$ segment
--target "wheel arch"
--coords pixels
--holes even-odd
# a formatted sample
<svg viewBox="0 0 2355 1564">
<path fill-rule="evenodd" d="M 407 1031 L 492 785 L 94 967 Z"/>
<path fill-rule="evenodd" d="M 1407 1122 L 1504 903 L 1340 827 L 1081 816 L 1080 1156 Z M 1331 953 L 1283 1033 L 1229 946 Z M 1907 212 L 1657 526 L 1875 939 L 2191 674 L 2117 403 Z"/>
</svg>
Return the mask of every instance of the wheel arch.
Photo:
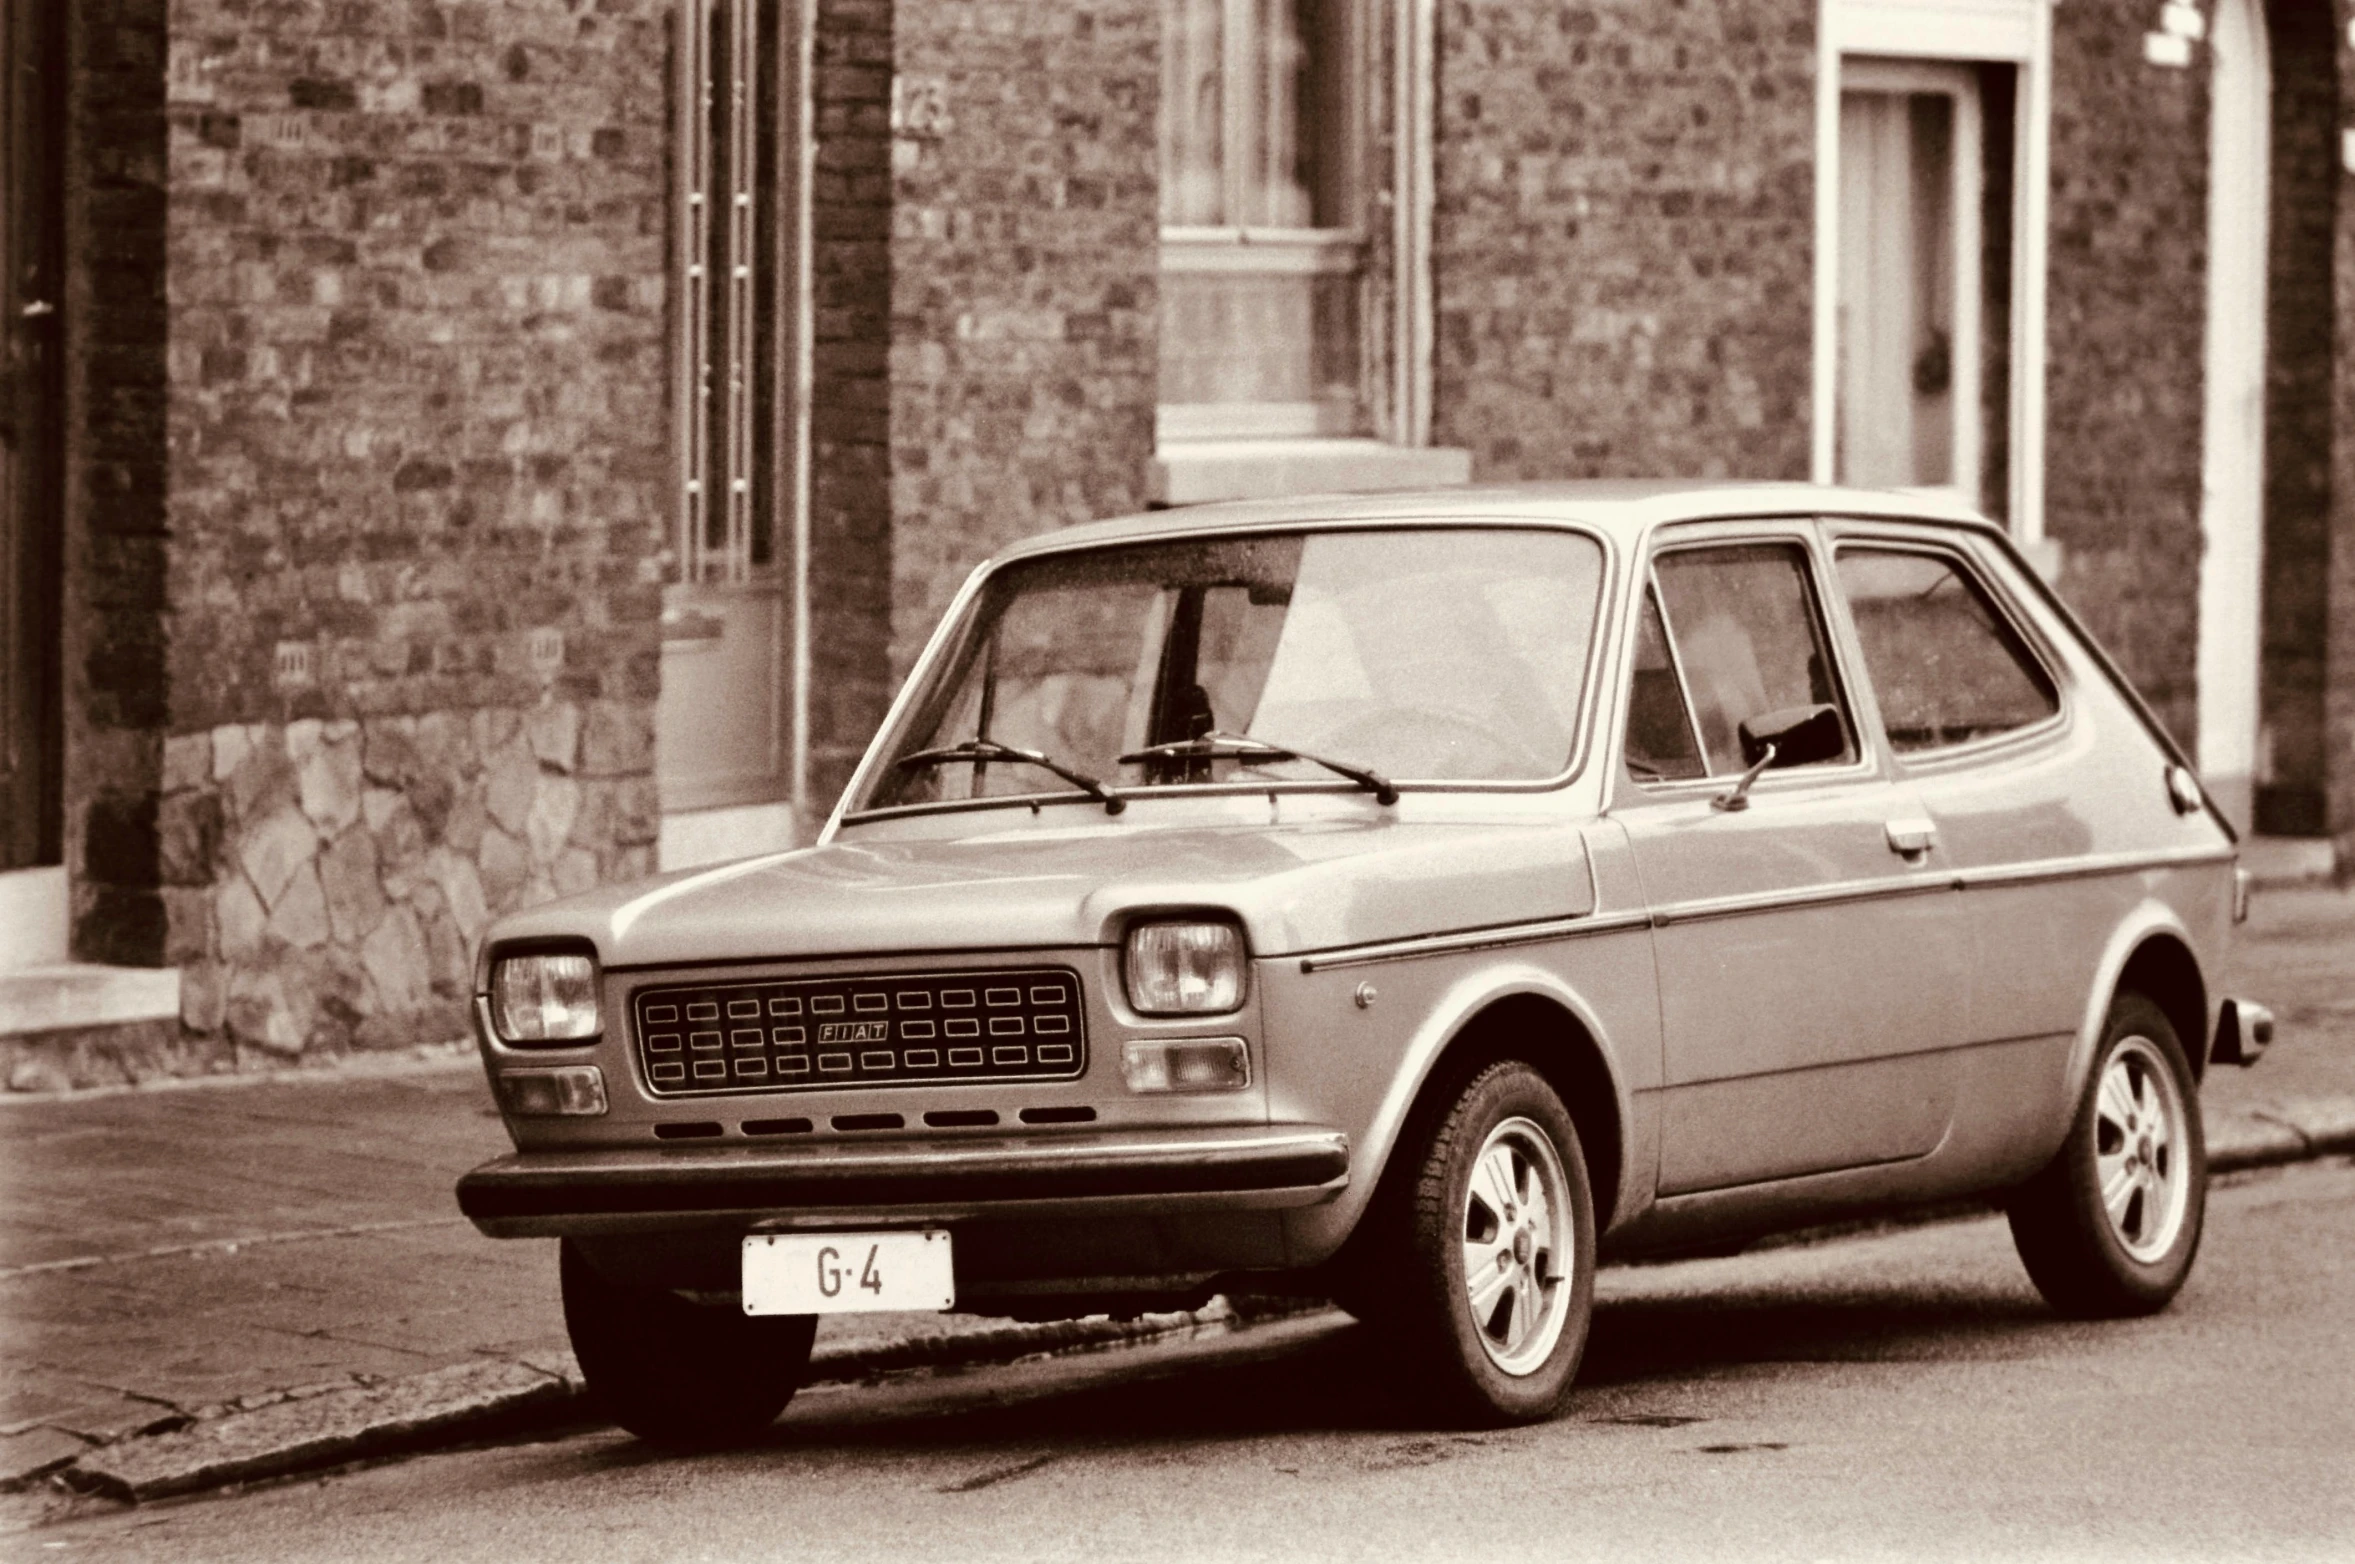
<svg viewBox="0 0 2355 1564">
<path fill-rule="evenodd" d="M 2140 940 L 2121 969 L 2116 986 L 2117 991 L 2139 991 L 2161 1007 L 2175 1027 L 2196 1081 L 2204 1078 L 2209 1039 L 2207 987 L 2193 952 L 2181 938 L 2167 932 L 2155 932 Z"/>
<path fill-rule="evenodd" d="M 1541 1072 L 1562 1099 L 1578 1132 L 1599 1230 L 1608 1230 L 1632 1180 L 1629 1166 L 1632 1102 L 1598 1020 L 1580 997 L 1551 974 L 1534 967 L 1518 967 L 1457 988 L 1427 1022 L 1414 1053 L 1420 1061 L 1403 1071 L 1369 1132 L 1367 1149 L 1377 1157 L 1375 1202 L 1394 1179 L 1394 1152 L 1432 1115 L 1445 1112 L 1466 1081 L 1488 1064 L 1507 1058 L 1521 1058 Z"/>
<path fill-rule="evenodd" d="M 2118 993 L 2130 989 L 2144 993 L 2161 1007 L 2174 1025 L 2196 1079 L 2203 1079 L 2210 1038 L 2213 998 L 2195 952 L 2192 937 L 2175 910 L 2162 901 L 2148 900 L 2138 905 L 2114 932 L 2090 988 L 2068 1075 L 2071 1103 L 2083 1092 L 2109 1011 Z"/>
</svg>

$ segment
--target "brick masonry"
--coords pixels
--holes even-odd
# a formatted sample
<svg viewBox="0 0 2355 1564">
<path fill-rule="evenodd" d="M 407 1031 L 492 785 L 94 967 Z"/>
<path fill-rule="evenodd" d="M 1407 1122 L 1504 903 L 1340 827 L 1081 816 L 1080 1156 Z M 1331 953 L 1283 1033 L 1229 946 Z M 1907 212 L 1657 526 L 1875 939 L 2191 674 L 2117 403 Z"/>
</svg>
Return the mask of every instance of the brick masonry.
<svg viewBox="0 0 2355 1564">
<path fill-rule="evenodd" d="M 1540 7 L 1521 0 L 1444 0 L 1439 17 L 1437 190 L 1433 259 L 1437 313 L 1436 440 L 1473 450 L 1476 479 L 1667 475 L 1802 478 L 1808 470 L 1811 357 L 1815 6 L 1811 0 L 1596 0 Z"/>
<path fill-rule="evenodd" d="M 80 956 L 183 968 L 184 1025 L 169 1068 L 205 1068 L 447 1038 L 460 1028 L 469 944 L 500 910 L 650 867 L 657 816 L 651 757 L 668 472 L 665 339 L 668 0 L 92 0 L 75 8 L 70 368 L 69 851 Z M 836 790 L 925 634 L 970 564 L 1016 536 L 1141 505 L 1152 446 L 1157 352 L 1156 0 L 814 0 L 812 547 L 816 791 Z M 1804 474 L 1810 414 L 1815 7 L 1811 0 L 1593 0 L 1561 6 L 1446 0 L 1439 10 L 1436 438 L 1473 448 L 1480 477 Z M 2075 0 L 2057 10 L 2047 528 L 2066 548 L 2064 588 L 2187 740 L 2194 717 L 2207 78 L 2144 61 L 2149 0 Z M 2327 483 L 2331 821 L 2355 818 L 2354 488 L 2338 441 Z M 2355 299 L 2355 242 L 2333 227 L 2341 319 Z M 2355 368 L 2336 368 L 2341 420 L 2355 415 Z"/>
<path fill-rule="evenodd" d="M 2331 482 L 2331 547 L 2327 570 L 2329 611 L 2325 656 L 2327 689 L 2324 699 L 2326 826 L 2333 838 L 2340 881 L 2355 881 L 2355 439 L 2340 437 L 2355 427 L 2355 356 L 2342 333 L 2355 318 L 2355 202 L 2347 198 L 2346 170 L 2342 164 L 2333 176 L 2337 194 L 2333 252 L 2333 342 Z M 2346 105 L 2355 101 L 2355 49 L 2349 41 L 2350 9 L 2344 3 L 2334 6 L 2333 48 L 2344 132 Z"/>
<path fill-rule="evenodd" d="M 2257 829 L 2311 835 L 2323 829 L 2326 755 L 2324 726 L 2332 475 L 2333 252 L 2339 179 L 2336 32 L 2328 0 L 2279 0 L 2267 8 L 2273 94 L 2269 244 L 2262 706 L 2271 778 L 2257 789 Z"/>
<path fill-rule="evenodd" d="M 2048 340 L 2047 531 L 2065 551 L 2061 589 L 2181 741 L 2195 742 L 2205 291 L 2207 112 L 2205 51 L 2191 70 L 2155 67 L 2143 55 L 2143 35 L 2154 26 L 2158 9 L 2144 0 L 2072 0 L 2055 10 Z"/>
<path fill-rule="evenodd" d="M 84 442 L 73 463 L 74 800 L 69 828 L 78 956 L 182 967 L 185 1033 L 212 1059 L 442 1041 L 462 1032 L 469 945 L 491 914 L 651 866 L 656 824 L 651 738 L 668 465 L 664 370 L 667 0 L 362 0 L 269 6 L 218 0 L 101 1 L 76 10 L 76 101 L 85 154 L 72 185 L 81 350 L 72 371 Z"/>
<path fill-rule="evenodd" d="M 811 647 L 813 789 L 829 801 L 838 792 L 891 699 L 890 641 L 893 528 L 891 472 L 892 200 L 893 0 L 814 0 L 811 83 L 815 166 L 811 199 L 812 371 L 809 573 L 813 583 Z"/>
<path fill-rule="evenodd" d="M 1140 508 L 1152 447 L 1156 373 L 1158 33 L 1157 0 L 975 0 L 946 4 L 901 4 L 894 43 L 902 96 L 901 124 L 892 144 L 891 498 L 894 520 L 892 672 L 904 672 L 967 569 L 995 547 L 1047 528 Z"/>
<path fill-rule="evenodd" d="M 813 515 L 815 792 L 830 799 L 841 787 L 903 675 L 964 575 L 997 546 L 1048 528 L 1141 507 L 1152 446 L 1156 364 L 1158 5 L 1149 0 L 925 0 L 817 0 L 815 50 Z"/>
</svg>

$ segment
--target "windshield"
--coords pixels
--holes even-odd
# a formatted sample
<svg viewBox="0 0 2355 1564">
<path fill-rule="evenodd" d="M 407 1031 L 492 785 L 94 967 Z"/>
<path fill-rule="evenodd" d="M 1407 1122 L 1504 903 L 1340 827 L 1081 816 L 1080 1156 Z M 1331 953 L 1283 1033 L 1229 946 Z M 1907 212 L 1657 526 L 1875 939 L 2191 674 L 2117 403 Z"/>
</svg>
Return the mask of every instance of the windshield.
<svg viewBox="0 0 2355 1564">
<path fill-rule="evenodd" d="M 994 574 L 858 807 L 864 809 L 1066 792 L 1073 786 L 1042 767 L 1004 754 L 927 755 L 962 744 L 1024 749 L 1126 792 L 1209 782 L 1338 780 L 1319 763 L 1204 741 L 1213 733 L 1328 758 L 1408 782 L 1542 781 L 1566 770 L 1578 718 L 1604 560 L 1597 541 L 1565 530 L 1433 528 L 1284 534 L 1157 543 L 1060 554 L 1017 563 Z"/>
</svg>

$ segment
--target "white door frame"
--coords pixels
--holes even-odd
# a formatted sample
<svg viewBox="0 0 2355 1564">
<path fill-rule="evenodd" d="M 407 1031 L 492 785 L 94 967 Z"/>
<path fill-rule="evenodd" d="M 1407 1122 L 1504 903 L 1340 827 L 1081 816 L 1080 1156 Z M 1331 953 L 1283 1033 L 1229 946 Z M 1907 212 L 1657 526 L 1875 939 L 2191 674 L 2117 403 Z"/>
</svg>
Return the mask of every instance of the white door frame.
<svg viewBox="0 0 2355 1564">
<path fill-rule="evenodd" d="M 2213 87 L 2209 168 L 2208 267 L 2204 348 L 2205 382 L 2197 671 L 2199 765 L 2212 796 L 2244 831 L 2252 823 L 2254 787 L 2262 779 L 2261 700 L 2271 73 L 2262 0 L 2218 0 L 2212 31 Z"/>
<path fill-rule="evenodd" d="M 2017 67 L 2011 318 L 2008 517 L 2013 537 L 2033 553 L 2044 540 L 2045 388 L 2052 33 L 2051 0 L 1820 0 L 1818 39 L 1811 475 L 1818 482 L 1834 481 L 1836 440 L 1840 94 L 1843 61 L 1848 57 L 2006 63 Z"/>
</svg>

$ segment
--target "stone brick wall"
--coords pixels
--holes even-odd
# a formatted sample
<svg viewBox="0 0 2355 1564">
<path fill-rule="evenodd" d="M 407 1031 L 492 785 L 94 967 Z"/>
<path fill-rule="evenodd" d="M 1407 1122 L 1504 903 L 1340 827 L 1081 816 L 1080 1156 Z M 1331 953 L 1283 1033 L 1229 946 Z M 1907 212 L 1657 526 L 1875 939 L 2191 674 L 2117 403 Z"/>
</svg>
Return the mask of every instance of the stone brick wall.
<svg viewBox="0 0 2355 1564">
<path fill-rule="evenodd" d="M 187 1032 L 281 1058 L 344 1047 L 393 1047 L 460 1036 L 474 945 L 494 913 L 651 871 L 658 812 L 646 725 L 631 703 L 548 700 L 529 707 L 223 725 L 166 740 L 163 807 L 167 875 L 199 888 L 173 920 Z"/>
<path fill-rule="evenodd" d="M 1473 450 L 1478 479 L 1644 475 L 1804 478 L 1808 468 L 1813 228 L 1814 0 L 1579 0 L 1541 7 L 1521 0 L 1446 0 L 1438 14 L 1435 439 Z"/>
<path fill-rule="evenodd" d="M 78 535 L 77 951 L 182 966 L 186 1032 L 279 1055 L 460 1036 L 467 950 L 487 916 L 539 897 L 650 868 L 656 820 L 651 767 L 667 467 L 664 356 L 668 0 L 466 0 L 257 7 L 237 0 L 173 0 L 105 0 L 80 15 L 81 118 L 92 125 L 80 234 L 123 236 L 124 274 L 85 269 L 89 352 L 78 393 L 95 418 L 75 497 Z"/>
<path fill-rule="evenodd" d="M 2263 614 L 2263 708 L 2272 777 L 2258 788 L 2255 813 L 2258 830 L 2312 835 L 2323 829 L 2325 753 L 2324 711 L 2331 518 L 2332 376 L 2336 344 L 2333 299 L 2339 148 L 2337 32 L 2328 0 L 2278 0 L 2267 8 L 2274 109 L 2271 130 Z"/>
<path fill-rule="evenodd" d="M 2347 199 L 2344 169 L 2337 176 L 2333 253 L 2334 303 L 2331 478 L 2331 547 L 2327 571 L 2329 612 L 2326 639 L 2327 692 L 2324 700 L 2326 809 L 2323 825 L 2334 837 L 2338 875 L 2342 883 L 2355 882 L 2355 441 L 2344 433 L 2355 429 L 2355 353 L 2342 336 L 2347 323 L 2355 322 L 2355 200 Z M 2355 103 L 2355 46 L 2350 45 L 2348 8 L 2339 4 L 2333 44 L 2341 104 Z"/>
<path fill-rule="evenodd" d="M 891 672 L 904 672 L 968 569 L 997 546 L 1044 529 L 1141 508 L 1152 447 L 1157 371 L 1159 5 L 1156 0 L 902 0 L 894 38 L 903 114 L 892 148 L 891 498 L 893 521 Z"/>
<path fill-rule="evenodd" d="M 2153 67 L 2142 54 L 2156 12 L 2145 0 L 2071 0 L 2056 9 L 2048 332 L 2047 531 L 2065 550 L 2060 590 L 2119 661 L 2171 730 L 2187 745 L 2196 742 L 2196 665 L 2203 423 L 2207 118 L 2206 53 L 2188 70 Z"/>
<path fill-rule="evenodd" d="M 813 519 L 813 788 L 822 800 L 836 795 L 941 611 L 972 565 L 1006 542 L 1055 526 L 1140 508 L 1152 449 L 1156 362 L 1158 5 L 1152 0 L 817 0 L 815 40 Z"/>
<path fill-rule="evenodd" d="M 891 131 L 893 0 L 814 0 L 811 92 L 816 147 L 811 220 L 813 311 L 811 446 L 811 770 L 813 798 L 830 807 L 879 722 L 892 694 L 890 658 L 892 544 L 890 343 L 892 334 Z"/>
<path fill-rule="evenodd" d="M 65 198 L 65 508 L 68 516 L 63 647 L 66 758 L 64 847 L 73 893 L 73 946 L 85 959 L 139 965 L 162 963 L 166 921 L 158 876 L 154 819 L 167 695 L 165 672 L 168 622 L 166 284 L 166 0 L 91 0 L 67 13 L 69 120 Z"/>
</svg>

